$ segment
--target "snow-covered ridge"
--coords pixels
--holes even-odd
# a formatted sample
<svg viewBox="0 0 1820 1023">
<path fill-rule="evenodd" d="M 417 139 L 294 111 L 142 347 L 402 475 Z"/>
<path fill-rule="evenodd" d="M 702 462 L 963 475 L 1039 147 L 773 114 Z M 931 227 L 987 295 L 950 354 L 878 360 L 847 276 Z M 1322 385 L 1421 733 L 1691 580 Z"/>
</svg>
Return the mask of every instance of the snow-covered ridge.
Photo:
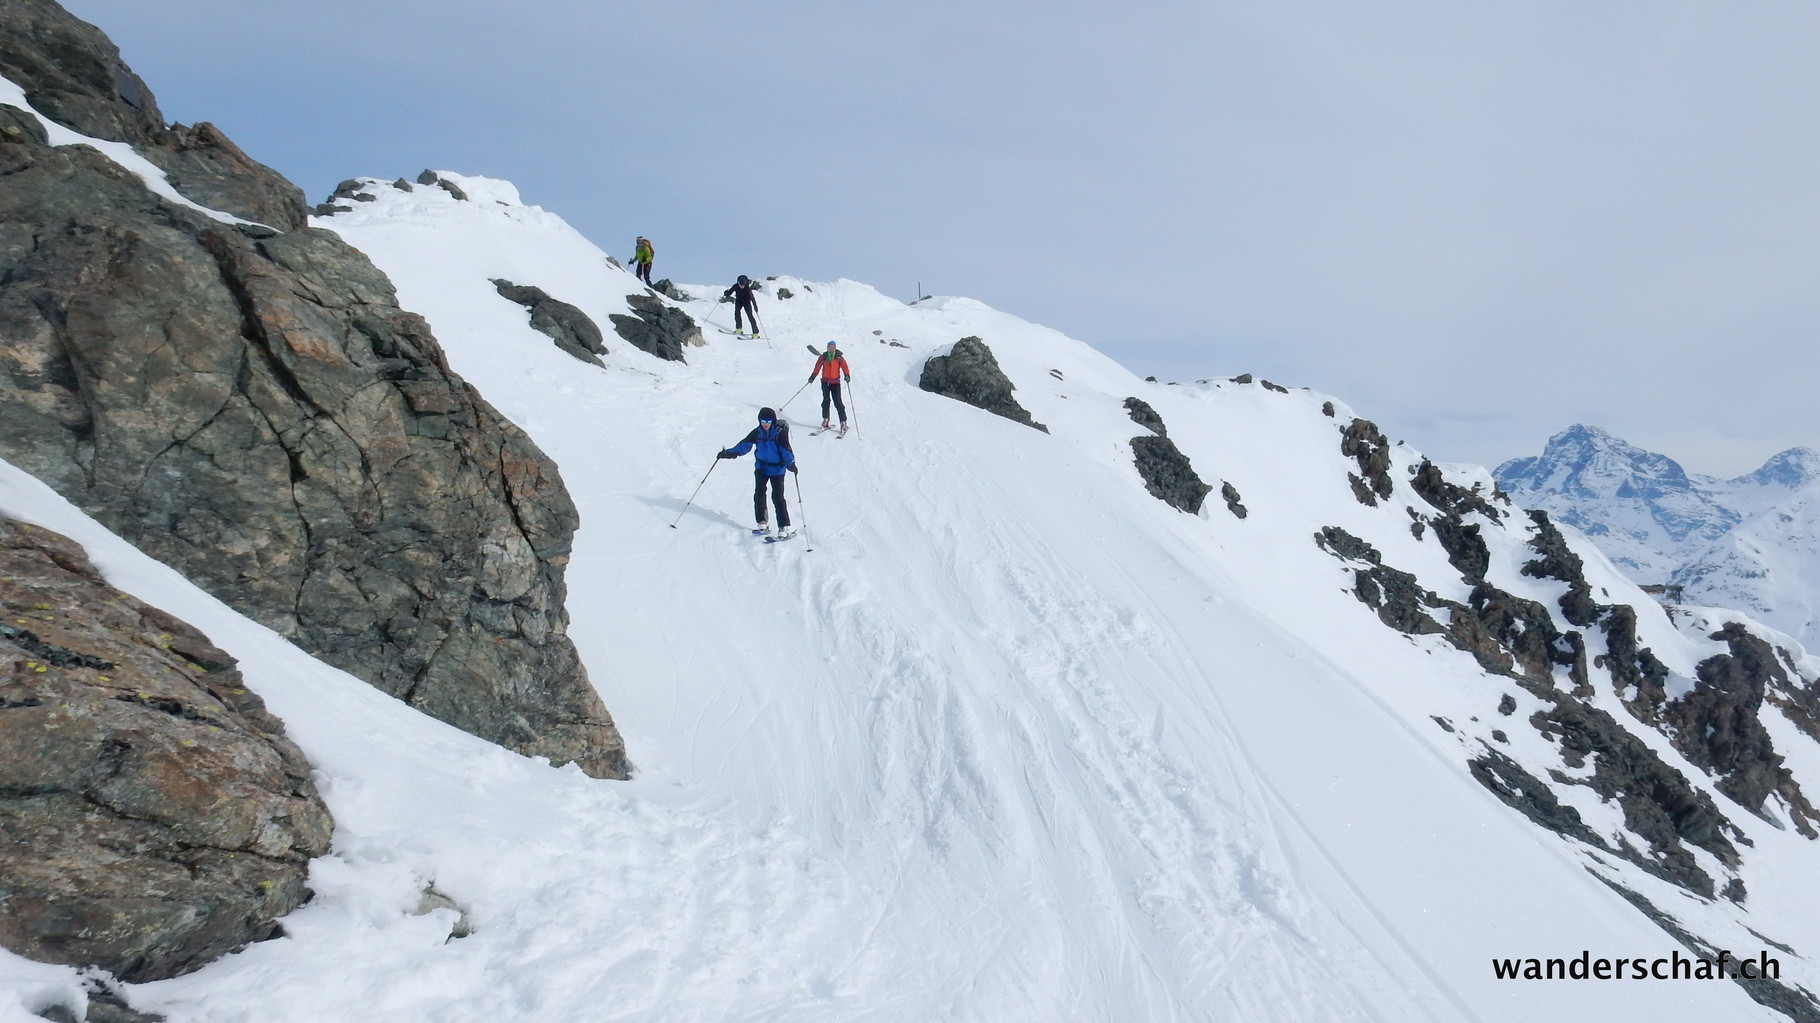
<svg viewBox="0 0 1820 1023">
<path fill-rule="evenodd" d="M 1607 885 L 1618 885 L 1705 942 L 1737 952 L 1784 948 L 1781 983 L 1820 991 L 1814 855 L 1791 787 L 1746 810 L 1689 754 L 1650 685 L 1674 703 L 1700 691 L 1701 667 L 1728 653 L 1724 613 L 1674 622 L 1570 528 L 1559 536 L 1495 496 L 1484 469 L 1431 465 L 1324 394 L 1227 378 L 1177 386 L 1143 382 L 1085 344 L 961 298 L 902 305 L 861 284 L 776 277 L 761 304 L 765 341 L 719 335 L 671 363 L 618 341 L 608 325 L 644 289 L 553 214 L 520 204 L 504 184 L 443 173 L 463 191 L 379 184 L 349 212 L 321 219 L 387 270 L 404 306 L 428 317 L 455 368 L 555 458 L 584 520 L 569 567 L 572 634 L 626 738 L 638 775 L 615 785 L 537 766 L 419 717 L 211 605 L 27 481 L 8 478 L 0 508 L 79 536 L 116 583 L 197 623 L 232 654 L 320 767 L 340 831 L 311 876 L 320 898 L 285 922 L 290 933 L 190 976 L 134 990 L 134 1004 L 194 1020 L 410 1019 L 923 1020 L 1784 1019 L 1730 984 L 1565 985 L 1494 980 L 1493 957 L 1665 956 L 1678 942 Z M 715 460 L 767 404 L 796 424 L 803 545 L 753 542 L 749 465 Z M 1232 485 L 1249 511 L 1241 520 L 1217 500 L 1188 516 L 1149 496 L 1132 462 L 1130 396 L 1149 404 L 1205 481 Z M 916 388 L 923 362 L 967 335 L 984 338 L 1047 435 Z M 1612 722 L 1634 759 L 1672 773 L 1726 844 L 1658 822 L 1567 729 Z M 594 317 L 608 337 L 600 368 L 563 354 L 490 281 L 532 284 Z M 855 433 L 809 438 L 811 352 L 833 339 L 848 353 Z M 1760 720 L 1797 783 L 1820 786 L 1820 749 L 1792 716 L 1766 708 Z M 475 934 L 448 942 L 453 912 L 412 913 L 429 884 L 467 910 Z M 682 285 L 690 315 L 727 325 L 720 285 Z M 1568 620 L 1575 595 L 1603 609 L 1592 626 Z M 1775 659 L 1795 687 L 1820 664 Z M 1551 798 L 1564 834 L 1530 823 Z M 1615 664 L 1661 666 L 1619 686 Z"/>
</svg>

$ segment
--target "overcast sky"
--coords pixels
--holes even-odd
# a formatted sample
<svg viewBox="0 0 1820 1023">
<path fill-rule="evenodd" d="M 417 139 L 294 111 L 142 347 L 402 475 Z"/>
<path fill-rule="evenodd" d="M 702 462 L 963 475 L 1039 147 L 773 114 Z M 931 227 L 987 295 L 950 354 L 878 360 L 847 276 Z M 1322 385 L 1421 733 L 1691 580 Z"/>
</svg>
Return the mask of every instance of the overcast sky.
<svg viewBox="0 0 1820 1023">
<path fill-rule="evenodd" d="M 922 3 L 537 0 L 64 0 L 109 33 L 176 122 L 212 121 L 319 201 L 344 177 L 414 175 L 425 166 L 505 178 L 623 260 L 640 232 L 656 243 L 658 275 L 696 283 L 775 273 L 862 280 L 891 295 L 964 294 L 1090 342 L 1142 374 L 1182 380 L 1247 372 L 1331 392 L 1438 459 L 1487 463 L 1531 453 L 1572 421 L 1600 425 L 1701 472 L 1735 476 L 1789 445 L 1820 446 L 1820 4 L 1796 2 L 1227 3 L 926 0 Z"/>
</svg>

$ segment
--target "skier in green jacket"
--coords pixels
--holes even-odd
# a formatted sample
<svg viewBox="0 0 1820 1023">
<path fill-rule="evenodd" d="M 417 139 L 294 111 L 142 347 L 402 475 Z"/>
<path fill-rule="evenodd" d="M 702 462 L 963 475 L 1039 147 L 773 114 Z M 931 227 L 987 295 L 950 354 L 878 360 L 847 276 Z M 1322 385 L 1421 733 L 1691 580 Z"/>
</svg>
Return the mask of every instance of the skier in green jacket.
<svg viewBox="0 0 1820 1023">
<path fill-rule="evenodd" d="M 642 236 L 637 237 L 635 253 L 632 259 L 635 275 L 648 286 L 651 284 L 651 269 L 654 256 L 654 250 L 649 240 Z"/>
</svg>

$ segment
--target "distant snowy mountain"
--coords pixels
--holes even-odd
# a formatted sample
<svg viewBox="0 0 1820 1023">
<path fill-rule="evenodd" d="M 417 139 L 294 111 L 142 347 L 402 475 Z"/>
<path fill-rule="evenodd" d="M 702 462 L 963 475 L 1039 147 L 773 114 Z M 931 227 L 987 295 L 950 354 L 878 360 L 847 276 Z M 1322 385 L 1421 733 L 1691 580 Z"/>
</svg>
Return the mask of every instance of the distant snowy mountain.
<svg viewBox="0 0 1820 1023">
<path fill-rule="evenodd" d="M 1820 484 L 1820 452 L 1798 447 L 1776 454 L 1756 471 L 1730 480 L 1688 473 L 1669 457 L 1640 449 L 1596 427 L 1576 425 L 1549 439 L 1542 456 L 1513 459 L 1495 469 L 1496 482 L 1520 506 L 1544 509 L 1557 520 L 1577 527 L 1636 582 L 1680 585 L 1689 603 L 1739 608 L 1819 649 L 1814 609 L 1820 606 L 1820 560 L 1814 556 L 1812 487 Z"/>
<path fill-rule="evenodd" d="M 1669 580 L 1682 588 L 1683 598 L 1694 603 L 1739 609 L 1798 638 L 1811 649 L 1820 649 L 1820 486 L 1809 485 L 1781 503 L 1748 518 L 1676 568 Z"/>
</svg>

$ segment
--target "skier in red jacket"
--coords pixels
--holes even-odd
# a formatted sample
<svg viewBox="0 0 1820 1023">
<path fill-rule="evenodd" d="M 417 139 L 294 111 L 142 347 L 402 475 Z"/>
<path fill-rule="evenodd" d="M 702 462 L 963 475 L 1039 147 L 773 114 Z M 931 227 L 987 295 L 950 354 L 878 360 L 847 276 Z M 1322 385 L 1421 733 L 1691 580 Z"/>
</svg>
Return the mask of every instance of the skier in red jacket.
<svg viewBox="0 0 1820 1023">
<path fill-rule="evenodd" d="M 837 410 L 840 421 L 840 431 L 843 435 L 848 430 L 848 418 L 841 394 L 842 379 L 850 383 L 851 377 L 850 367 L 834 341 L 829 341 L 826 346 L 826 352 L 818 356 L 816 364 L 808 379 L 812 382 L 819 373 L 822 381 L 822 431 L 831 428 L 830 403 Z"/>
</svg>

